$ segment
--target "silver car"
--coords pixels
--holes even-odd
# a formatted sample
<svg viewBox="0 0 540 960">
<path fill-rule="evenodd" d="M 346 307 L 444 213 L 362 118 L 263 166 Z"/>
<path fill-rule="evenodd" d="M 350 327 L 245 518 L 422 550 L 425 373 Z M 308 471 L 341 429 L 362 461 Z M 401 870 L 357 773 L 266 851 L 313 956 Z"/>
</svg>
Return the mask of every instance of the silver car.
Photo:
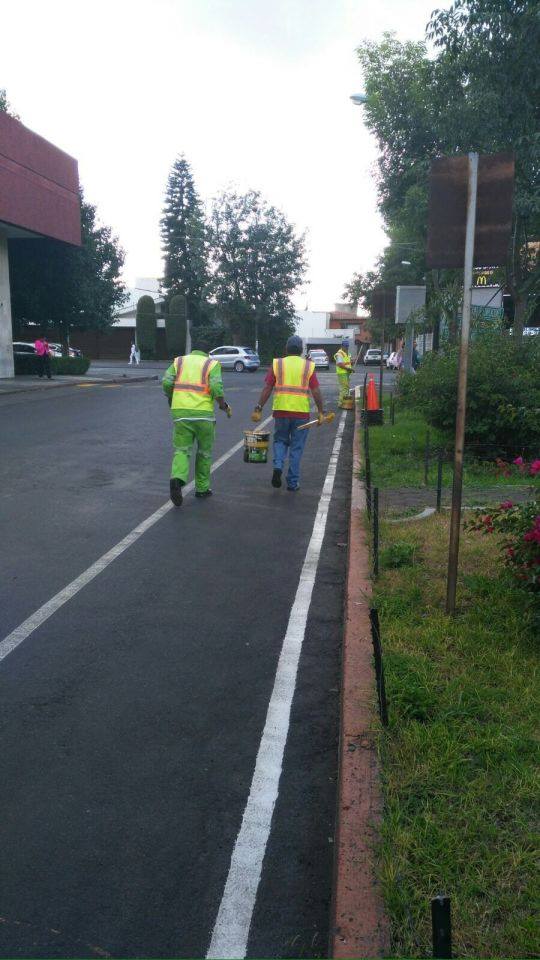
<svg viewBox="0 0 540 960">
<path fill-rule="evenodd" d="M 307 359 L 313 361 L 316 369 L 324 369 L 329 370 L 329 358 L 327 354 L 324 350 L 320 349 L 314 349 L 309 351 L 307 355 Z"/>
<path fill-rule="evenodd" d="M 260 365 L 260 360 L 258 355 L 252 348 L 239 346 L 225 345 L 212 350 L 209 354 L 210 357 L 219 361 L 223 369 L 233 369 L 237 372 L 250 371 L 256 371 Z"/>
</svg>

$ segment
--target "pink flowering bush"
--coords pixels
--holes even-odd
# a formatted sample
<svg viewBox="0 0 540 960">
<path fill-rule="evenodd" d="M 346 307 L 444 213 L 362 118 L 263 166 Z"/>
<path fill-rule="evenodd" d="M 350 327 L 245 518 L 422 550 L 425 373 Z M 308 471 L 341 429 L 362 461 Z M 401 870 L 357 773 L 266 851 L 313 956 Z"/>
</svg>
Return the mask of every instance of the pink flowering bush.
<svg viewBox="0 0 540 960">
<path fill-rule="evenodd" d="M 526 503 L 515 504 L 510 500 L 505 500 L 488 513 L 480 510 L 475 511 L 474 517 L 464 524 L 465 528 L 480 531 L 486 534 L 497 533 L 502 534 L 501 546 L 505 563 L 520 586 L 536 593 L 540 593 L 540 499 L 537 491 L 535 499 Z M 518 456 L 513 462 L 514 468 L 536 480 L 540 478 L 540 458 L 528 463 Z M 500 460 L 498 466 L 507 477 L 512 471 L 512 466 Z"/>
</svg>

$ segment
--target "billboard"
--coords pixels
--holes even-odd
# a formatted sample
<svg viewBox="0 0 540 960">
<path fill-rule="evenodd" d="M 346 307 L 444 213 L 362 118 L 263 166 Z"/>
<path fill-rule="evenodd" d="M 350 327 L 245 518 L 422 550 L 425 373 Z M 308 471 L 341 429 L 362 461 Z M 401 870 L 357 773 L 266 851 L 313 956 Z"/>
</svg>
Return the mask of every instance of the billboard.
<svg viewBox="0 0 540 960">
<path fill-rule="evenodd" d="M 407 323 L 411 314 L 425 306 L 426 298 L 426 286 L 417 286 L 411 285 L 407 286 L 399 285 L 396 288 L 395 323 Z"/>
<path fill-rule="evenodd" d="M 437 158 L 431 162 L 429 190 L 428 233 L 426 260 L 427 268 L 463 268 L 464 260 L 469 161 L 467 155 Z M 514 157 L 510 152 L 490 155 L 479 155 L 474 255 L 474 266 L 485 267 L 503 265 L 507 261 L 512 219 L 514 176 Z"/>
<path fill-rule="evenodd" d="M 0 112 L 0 228 L 3 234 L 9 237 L 34 235 L 52 238 L 76 245 L 81 243 L 79 188 L 77 161 L 5 113 Z"/>
</svg>

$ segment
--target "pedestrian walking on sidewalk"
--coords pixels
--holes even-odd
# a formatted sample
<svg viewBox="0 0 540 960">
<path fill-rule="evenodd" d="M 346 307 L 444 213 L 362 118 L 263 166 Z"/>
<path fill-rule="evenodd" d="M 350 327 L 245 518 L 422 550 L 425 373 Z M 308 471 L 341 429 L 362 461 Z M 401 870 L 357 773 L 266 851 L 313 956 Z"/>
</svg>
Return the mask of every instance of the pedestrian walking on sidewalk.
<svg viewBox="0 0 540 960">
<path fill-rule="evenodd" d="M 171 469 L 170 496 L 174 506 L 181 506 L 183 499 L 182 489 L 188 481 L 192 450 L 196 443 L 195 478 L 196 498 L 211 497 L 210 478 L 215 429 L 214 402 L 230 417 L 231 408 L 224 398 L 221 366 L 219 362 L 209 357 L 203 350 L 193 349 L 190 354 L 176 358 L 166 371 L 162 381 L 163 389 L 169 401 L 173 423 L 173 444 L 174 452 Z"/>
<path fill-rule="evenodd" d="M 51 380 L 50 349 L 49 344 L 45 337 L 40 337 L 35 341 L 34 346 L 38 360 L 38 372 L 39 378 L 42 378 L 45 373 L 47 378 Z"/>
<path fill-rule="evenodd" d="M 131 346 L 130 355 L 128 363 L 130 365 L 133 363 L 138 365 L 140 361 L 140 353 L 136 344 L 132 342 Z"/>
<path fill-rule="evenodd" d="M 344 338 L 340 349 L 335 353 L 336 371 L 338 379 L 339 399 L 339 405 L 341 406 L 344 400 L 349 399 L 349 384 L 352 371 L 352 359 L 349 354 L 349 341 Z"/>
<path fill-rule="evenodd" d="M 282 474 L 287 456 L 289 464 L 286 480 L 288 490 L 295 493 L 299 488 L 301 459 L 307 438 L 308 430 L 298 430 L 298 427 L 309 419 L 310 401 L 310 391 L 316 404 L 321 423 L 324 416 L 323 401 L 313 362 L 302 358 L 303 346 L 301 338 L 295 335 L 287 340 L 285 357 L 273 360 L 272 368 L 265 378 L 265 384 L 251 418 L 254 423 L 260 422 L 264 405 L 273 392 L 273 407 L 274 425 L 272 486 L 278 488 L 282 486 Z"/>
</svg>

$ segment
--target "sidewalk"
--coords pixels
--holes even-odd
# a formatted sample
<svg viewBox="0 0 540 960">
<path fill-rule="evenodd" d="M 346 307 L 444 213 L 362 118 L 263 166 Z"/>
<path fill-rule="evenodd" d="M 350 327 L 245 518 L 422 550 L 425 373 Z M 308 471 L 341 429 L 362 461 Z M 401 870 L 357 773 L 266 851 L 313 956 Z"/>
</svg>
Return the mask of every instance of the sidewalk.
<svg viewBox="0 0 540 960">
<path fill-rule="evenodd" d="M 0 380 L 0 396 L 4 395 L 55 389 L 84 384 L 120 384 L 158 380 L 158 373 L 150 370 L 145 374 L 141 372 L 126 373 L 118 369 L 111 368 L 110 373 L 100 371 L 104 368 L 99 368 L 99 375 L 86 374 L 81 376 L 72 376 L 64 375 L 55 377 L 50 380 L 30 375 L 24 375 Z"/>
</svg>

